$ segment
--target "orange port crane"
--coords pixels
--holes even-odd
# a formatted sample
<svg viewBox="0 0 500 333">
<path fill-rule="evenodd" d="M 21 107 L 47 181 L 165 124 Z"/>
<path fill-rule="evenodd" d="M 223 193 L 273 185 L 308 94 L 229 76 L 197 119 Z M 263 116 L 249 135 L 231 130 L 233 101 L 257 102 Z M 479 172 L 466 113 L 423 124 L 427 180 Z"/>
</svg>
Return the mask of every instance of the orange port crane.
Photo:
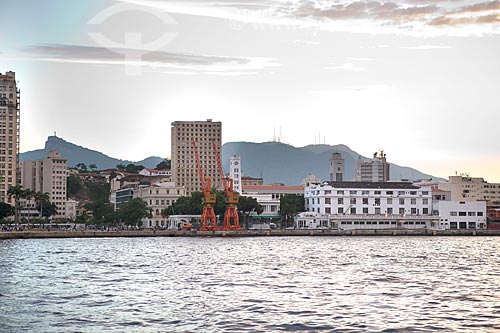
<svg viewBox="0 0 500 333">
<path fill-rule="evenodd" d="M 230 177 L 226 177 L 224 174 L 220 157 L 216 146 L 215 141 L 212 140 L 212 144 L 215 155 L 220 173 L 221 179 L 223 184 L 226 195 L 226 209 L 223 223 L 222 230 L 244 230 L 239 224 L 239 219 L 237 211 L 237 206 L 239 199 L 239 195 L 236 193 L 234 193 L 233 186 L 233 181 Z"/>
<path fill-rule="evenodd" d="M 213 206 L 216 202 L 216 195 L 211 193 L 211 182 L 209 177 L 204 177 L 196 144 L 196 143 L 193 137 L 192 143 L 194 150 L 199 177 L 202 186 L 203 196 L 204 194 L 203 203 L 203 210 L 201 220 L 202 225 L 199 229 L 203 231 L 210 230 L 217 230 L 219 229 L 217 225 L 216 217 Z"/>
</svg>

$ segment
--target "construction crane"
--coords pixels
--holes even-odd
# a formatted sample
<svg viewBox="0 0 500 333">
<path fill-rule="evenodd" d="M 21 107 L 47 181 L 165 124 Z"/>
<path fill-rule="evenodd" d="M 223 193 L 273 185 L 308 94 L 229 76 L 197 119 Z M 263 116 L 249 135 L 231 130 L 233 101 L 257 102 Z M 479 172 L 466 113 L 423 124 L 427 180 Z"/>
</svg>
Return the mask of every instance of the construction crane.
<svg viewBox="0 0 500 333">
<path fill-rule="evenodd" d="M 233 181 L 230 177 L 226 177 L 224 174 L 220 157 L 214 140 L 212 140 L 212 144 L 215 155 L 220 173 L 221 179 L 226 195 L 226 208 L 222 230 L 244 230 L 239 224 L 239 219 L 237 211 L 237 206 L 239 199 L 239 195 L 236 193 L 234 193 L 233 186 Z"/>
<path fill-rule="evenodd" d="M 201 220 L 202 225 L 199 230 L 205 231 L 208 230 L 217 230 L 219 229 L 217 225 L 216 217 L 213 206 L 216 202 L 216 195 L 211 193 L 211 182 L 209 177 L 204 177 L 196 144 L 196 143 L 193 137 L 192 143 L 196 160 L 199 177 L 202 186 L 203 196 L 204 194 L 203 203 L 203 210 Z"/>
</svg>

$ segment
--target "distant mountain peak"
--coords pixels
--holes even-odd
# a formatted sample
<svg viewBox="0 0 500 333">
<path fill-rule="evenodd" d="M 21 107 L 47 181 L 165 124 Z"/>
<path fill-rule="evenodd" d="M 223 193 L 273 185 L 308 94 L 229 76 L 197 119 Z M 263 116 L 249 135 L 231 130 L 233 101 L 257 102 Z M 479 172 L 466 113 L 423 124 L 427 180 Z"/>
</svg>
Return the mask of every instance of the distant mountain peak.
<svg viewBox="0 0 500 333">
<path fill-rule="evenodd" d="M 158 164 L 163 161 L 163 158 L 154 156 L 135 162 L 113 158 L 106 155 L 104 153 L 81 146 L 75 144 L 67 141 L 62 138 L 55 135 L 48 136 L 44 149 L 25 152 L 20 154 L 20 161 L 33 160 L 39 160 L 45 158 L 50 151 L 57 151 L 61 153 L 61 156 L 68 160 L 68 166 L 73 167 L 79 163 L 83 163 L 87 165 L 92 164 L 96 164 L 99 169 L 104 169 L 113 168 L 120 164 L 130 164 L 143 165 L 144 167 L 153 168 Z"/>
</svg>

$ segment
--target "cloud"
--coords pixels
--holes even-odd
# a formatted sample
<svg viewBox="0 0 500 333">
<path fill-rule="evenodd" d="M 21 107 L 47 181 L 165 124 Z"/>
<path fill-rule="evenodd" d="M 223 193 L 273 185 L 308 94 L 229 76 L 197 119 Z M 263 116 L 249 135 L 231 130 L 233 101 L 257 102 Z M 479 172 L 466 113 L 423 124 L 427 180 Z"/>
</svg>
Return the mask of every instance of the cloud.
<svg viewBox="0 0 500 333">
<path fill-rule="evenodd" d="M 325 69 L 334 70 L 340 70 L 357 72 L 365 70 L 363 68 L 352 63 L 343 63 L 345 64 L 330 66 L 325 68 Z"/>
<path fill-rule="evenodd" d="M 165 69 L 170 69 L 177 70 L 170 73 L 180 74 L 175 71 L 188 71 L 184 74 L 195 73 L 210 73 L 223 72 L 243 75 L 247 71 L 254 72 L 269 67 L 279 66 L 274 60 L 269 58 L 227 57 L 208 55 L 178 53 L 159 51 L 153 51 L 134 49 L 97 47 L 77 45 L 53 44 L 36 44 L 28 47 L 22 50 L 29 55 L 21 59 L 29 60 L 55 62 L 118 65 L 140 66 L 161 71 Z"/>
<path fill-rule="evenodd" d="M 387 1 L 369 0 L 224 0 L 199 1 L 189 0 L 119 0 L 121 1 L 149 7 L 170 12 L 214 17 L 247 23 L 298 25 L 304 27 L 317 27 L 323 30 L 334 31 L 343 31 L 376 34 L 403 34 L 420 36 L 433 35 L 478 35 L 490 33 L 500 34 L 500 0 L 491 1 L 481 0 L 464 1 L 458 0 L 391 0 Z"/>
<path fill-rule="evenodd" d="M 437 49 L 450 49 L 451 47 L 452 46 L 442 45 L 420 45 L 416 46 L 403 46 L 399 48 L 406 49 L 424 50 Z"/>
</svg>

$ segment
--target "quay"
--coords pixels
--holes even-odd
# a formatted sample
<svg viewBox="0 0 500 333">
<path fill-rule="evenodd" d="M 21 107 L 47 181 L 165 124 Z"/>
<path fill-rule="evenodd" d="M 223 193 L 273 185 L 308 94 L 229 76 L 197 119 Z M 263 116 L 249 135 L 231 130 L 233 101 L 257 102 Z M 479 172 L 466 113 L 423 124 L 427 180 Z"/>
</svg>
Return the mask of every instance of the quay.
<svg viewBox="0 0 500 333">
<path fill-rule="evenodd" d="M 377 230 L 373 229 L 341 230 L 317 229 L 319 230 L 254 230 L 232 231 L 196 231 L 174 230 L 149 230 L 115 231 L 75 230 L 66 230 L 48 231 L 40 230 L 34 231 L 30 230 L 22 231 L 6 231 L 0 232 L 0 240 L 13 239 L 32 239 L 55 238 L 102 238 L 125 237 L 237 237 L 272 237 L 295 236 L 500 236 L 500 230 L 488 229 L 473 229 L 441 230 L 419 229 L 412 230 L 406 229 L 391 229 Z"/>
</svg>

